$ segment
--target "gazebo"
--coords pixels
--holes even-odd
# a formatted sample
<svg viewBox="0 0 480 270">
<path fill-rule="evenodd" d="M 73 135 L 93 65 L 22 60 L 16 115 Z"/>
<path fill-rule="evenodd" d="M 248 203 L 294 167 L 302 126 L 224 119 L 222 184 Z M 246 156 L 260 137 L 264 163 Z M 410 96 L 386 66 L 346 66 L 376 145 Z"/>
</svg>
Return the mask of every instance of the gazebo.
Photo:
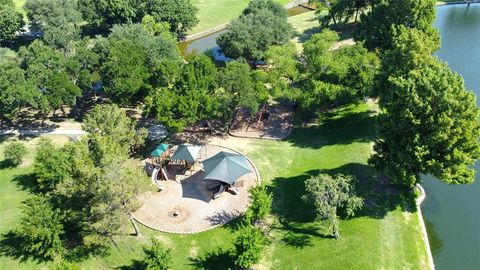
<svg viewBox="0 0 480 270">
<path fill-rule="evenodd" d="M 201 149 L 202 149 L 202 146 L 197 145 L 193 145 L 184 144 L 180 145 L 179 145 L 177 149 L 171 158 L 171 160 L 182 161 L 184 161 L 187 165 L 189 164 L 193 165 L 196 162 Z"/>
<path fill-rule="evenodd" d="M 220 185 L 220 189 L 214 196 L 214 198 L 218 198 L 225 190 L 228 185 L 234 193 L 239 193 L 235 186 L 235 182 L 242 176 L 252 172 L 252 170 L 247 160 L 244 156 L 237 154 L 230 153 L 222 151 L 210 158 L 202 162 L 205 171 L 205 175 L 204 180 L 214 180 L 219 181 L 225 183 L 222 185 Z"/>
</svg>

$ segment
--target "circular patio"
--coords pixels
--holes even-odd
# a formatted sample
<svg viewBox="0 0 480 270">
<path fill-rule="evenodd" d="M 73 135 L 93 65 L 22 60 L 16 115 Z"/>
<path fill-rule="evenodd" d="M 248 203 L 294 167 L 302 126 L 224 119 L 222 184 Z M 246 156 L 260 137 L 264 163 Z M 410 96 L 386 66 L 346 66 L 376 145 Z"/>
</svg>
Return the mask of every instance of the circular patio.
<svg viewBox="0 0 480 270">
<path fill-rule="evenodd" d="M 236 186 L 239 192 L 236 196 L 226 191 L 218 199 L 213 199 L 213 195 L 218 191 L 214 181 L 204 180 L 204 172 L 202 164 L 199 162 L 189 171 L 183 174 L 177 173 L 174 171 L 181 171 L 173 165 L 168 167 L 169 181 L 160 181 L 165 188 L 160 192 L 148 192 L 140 196 L 140 200 L 143 204 L 141 208 L 134 213 L 135 219 L 142 224 L 150 228 L 160 231 L 172 233 L 195 233 L 205 231 L 224 224 L 236 218 L 244 212 L 249 202 L 249 196 L 248 189 L 256 184 L 259 180 L 258 173 L 254 165 L 248 159 L 252 172 L 240 177 L 236 182 Z M 241 154 L 233 150 L 224 147 L 213 145 L 206 145 L 199 155 L 199 161 L 202 161 L 215 155 L 222 151 L 232 153 Z"/>
</svg>

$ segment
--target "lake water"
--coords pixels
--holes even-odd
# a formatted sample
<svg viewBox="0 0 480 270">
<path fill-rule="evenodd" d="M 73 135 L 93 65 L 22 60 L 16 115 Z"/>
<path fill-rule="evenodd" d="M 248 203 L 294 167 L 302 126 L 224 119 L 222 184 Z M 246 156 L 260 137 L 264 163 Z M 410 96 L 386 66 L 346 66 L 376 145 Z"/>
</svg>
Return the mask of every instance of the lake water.
<svg viewBox="0 0 480 270">
<path fill-rule="evenodd" d="M 426 190 L 427 196 L 422 207 L 426 223 L 435 264 L 437 269 L 480 269 L 480 176 L 479 172 L 480 162 L 476 164 L 477 175 L 477 182 L 471 185 L 450 186 L 442 183 L 431 177 L 425 177 L 423 185 Z M 469 6 L 465 5 L 455 5 L 439 7 L 437 13 L 436 27 L 440 30 L 442 41 L 441 48 L 437 56 L 449 63 L 450 67 L 464 77 L 467 88 L 473 90 L 480 97 L 480 4 L 473 4 Z M 476 104 L 480 104 L 479 98 Z"/>
</svg>

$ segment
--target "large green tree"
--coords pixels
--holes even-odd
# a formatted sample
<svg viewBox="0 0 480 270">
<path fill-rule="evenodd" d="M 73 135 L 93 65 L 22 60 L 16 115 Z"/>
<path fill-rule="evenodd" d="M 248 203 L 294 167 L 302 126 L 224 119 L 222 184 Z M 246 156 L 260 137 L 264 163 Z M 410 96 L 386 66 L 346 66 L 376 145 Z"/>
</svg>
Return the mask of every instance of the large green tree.
<svg viewBox="0 0 480 270">
<path fill-rule="evenodd" d="M 399 26 L 395 31 L 393 46 L 384 56 L 376 93 L 379 97 L 382 113 L 378 119 L 377 127 L 379 136 L 375 146 L 375 154 L 369 162 L 389 177 L 392 182 L 412 187 L 421 180 L 421 174 L 431 174 L 447 183 L 453 184 L 473 182 L 475 178 L 473 164 L 480 156 L 480 148 L 478 140 L 480 136 L 479 115 L 474 94 L 465 90 L 463 79 L 432 55 L 439 47 L 438 38 L 420 30 Z"/>
<path fill-rule="evenodd" d="M 25 76 L 27 81 L 34 89 L 34 107 L 39 109 L 43 114 L 63 108 L 64 105 L 72 106 L 76 104 L 76 100 L 81 94 L 80 88 L 71 80 L 71 76 L 68 71 L 67 65 L 68 61 L 62 53 L 50 47 L 45 45 L 42 41 L 36 40 L 27 47 L 22 47 L 19 52 L 21 62 L 21 66 L 25 71 Z"/>
<path fill-rule="evenodd" d="M 7 119 L 11 121 L 15 120 L 22 107 L 29 105 L 32 101 L 32 89 L 26 82 L 24 72 L 18 65 L 16 61 L 7 61 L 3 62 L 0 62 L 0 118 Z"/>
<path fill-rule="evenodd" d="M 267 90 L 263 85 L 255 83 L 255 79 L 249 65 L 245 62 L 241 61 L 233 61 L 228 63 L 227 63 L 225 68 L 221 69 L 218 79 L 220 88 L 218 94 L 224 116 L 227 121 L 231 120 L 236 109 L 242 107 L 247 108 L 250 114 L 255 114 L 258 110 L 261 102 L 265 102 L 269 96 Z"/>
<path fill-rule="evenodd" d="M 19 13 L 15 11 L 14 7 L 13 2 L 9 1 L 5 1 L 5 3 L 0 2 L 0 44 L 6 44 L 10 42 L 14 39 L 16 33 L 24 24 L 23 20 L 23 16 Z"/>
<path fill-rule="evenodd" d="M 97 26 L 110 26 L 116 24 L 129 23 L 133 22 L 137 14 L 136 1 L 130 0 L 78 0 L 78 7 L 82 14 L 85 20 L 91 24 Z"/>
<path fill-rule="evenodd" d="M 409 28 L 414 28 L 425 32 L 429 35 L 436 35 L 437 33 L 432 24 L 435 19 L 435 10 L 436 0 L 404 0 L 400 1 L 394 0 L 379 0 L 378 3 L 374 4 L 371 11 L 361 16 L 361 21 L 356 35 L 356 39 L 363 41 L 368 49 L 373 49 L 377 48 L 384 50 L 392 48 L 394 32 L 395 27 L 402 26 Z"/>
<path fill-rule="evenodd" d="M 103 80 L 105 92 L 111 95 L 114 101 L 122 105 L 126 105 L 135 104 L 144 94 L 146 90 L 147 84 L 150 74 L 147 65 L 148 58 L 146 53 L 143 49 L 140 44 L 130 40 L 124 39 L 120 40 L 110 40 L 106 60 L 102 65 L 100 72 Z"/>
<path fill-rule="evenodd" d="M 37 150 L 34 162 L 34 171 L 36 179 L 36 183 L 37 187 L 40 191 L 47 192 L 53 191 L 57 185 L 70 176 L 69 173 L 69 163 L 67 154 L 60 149 L 56 148 L 50 140 L 46 139 L 42 139 L 37 145 Z"/>
<path fill-rule="evenodd" d="M 368 51 L 360 44 L 335 48 L 335 44 L 339 39 L 338 33 L 329 30 L 323 30 L 321 33 L 313 35 L 311 39 L 304 44 L 304 55 L 306 62 L 306 68 L 303 92 L 300 99 L 300 106 L 306 111 L 314 112 L 318 108 L 326 108 L 332 105 L 338 105 L 356 101 L 363 98 L 370 93 L 374 85 L 376 76 L 380 65 L 380 61 L 376 54 Z"/>
<path fill-rule="evenodd" d="M 98 105 L 94 107 L 92 111 L 85 116 L 82 127 L 87 132 L 91 134 L 96 134 L 100 136 L 107 136 L 112 138 L 122 147 L 128 151 L 133 146 L 139 141 L 147 139 L 141 135 L 146 133 L 142 132 L 136 130 L 136 121 L 132 118 L 126 115 L 125 111 L 114 104 L 110 105 Z"/>
<path fill-rule="evenodd" d="M 25 9 L 32 27 L 43 32 L 43 38 L 46 43 L 57 48 L 66 48 L 72 40 L 78 40 L 80 37 L 80 25 L 83 20 L 81 13 L 78 10 L 76 0 L 27 0 L 25 4 Z"/>
<path fill-rule="evenodd" d="M 205 55 L 196 55 L 190 60 L 188 64 L 184 65 L 176 81 L 168 87 L 160 87 L 151 92 L 145 101 L 145 114 L 156 117 L 158 121 L 165 125 L 165 127 L 174 132 L 182 131 L 186 126 L 194 123 L 199 120 L 209 119 L 217 116 L 218 103 L 214 96 L 217 83 L 217 70 L 211 59 Z"/>
<path fill-rule="evenodd" d="M 301 65 L 298 59 L 296 46 L 291 42 L 281 46 L 271 46 L 265 54 L 265 60 L 269 66 L 267 76 L 268 74 L 268 81 L 272 88 L 273 96 L 288 96 L 291 83 L 295 82 L 300 76 L 300 69 Z"/>
<path fill-rule="evenodd" d="M 148 27 L 144 24 L 129 24 L 127 25 L 116 25 L 111 28 L 111 32 L 109 36 L 109 40 L 129 40 L 140 46 L 147 56 L 147 64 L 149 68 L 153 68 L 165 60 L 175 60 L 179 61 L 181 60 L 176 40 L 175 40 L 168 36 L 156 32 L 149 32 Z"/>
<path fill-rule="evenodd" d="M 192 4 L 190 0 L 147 0 L 143 1 L 140 14 L 150 14 L 158 22 L 167 22 L 170 28 L 170 32 L 174 34 L 177 39 L 181 39 L 185 37 L 187 31 L 192 29 L 199 21 L 196 16 L 198 9 Z"/>
<path fill-rule="evenodd" d="M 313 203 L 316 211 L 318 221 L 322 230 L 336 238 L 339 238 L 339 227 L 340 219 L 339 215 L 340 209 L 344 209 L 347 217 L 353 216 L 355 212 L 363 206 L 363 199 L 355 195 L 355 191 L 353 183 L 353 178 L 349 176 L 338 174 L 340 175 L 333 176 L 326 174 L 321 174 L 315 177 L 312 177 L 305 182 L 305 185 L 307 193 L 303 198 L 305 201 Z"/>
<path fill-rule="evenodd" d="M 284 8 L 279 4 L 269 0 L 267 1 L 252 1 L 249 6 L 239 18 L 231 22 L 227 29 L 227 31 L 218 38 L 217 41 L 222 51 L 228 56 L 234 58 L 238 58 L 242 57 L 254 63 L 260 60 L 264 59 L 264 54 L 271 45 L 282 45 L 286 43 L 291 39 L 292 33 L 292 28 L 287 19 L 286 13 L 278 11 Z"/>
<path fill-rule="evenodd" d="M 379 138 L 375 145 L 375 153 L 370 162 L 379 170 L 383 172 L 394 182 L 412 187 L 421 181 L 421 174 L 430 174 L 449 184 L 472 183 L 475 179 L 474 163 L 480 156 L 480 146 L 478 141 L 480 137 L 479 111 L 476 106 L 476 98 L 474 94 L 465 90 L 463 79 L 460 75 L 453 73 L 446 64 L 435 61 L 430 61 L 423 66 L 412 70 L 403 75 L 390 77 L 388 81 L 390 87 L 380 98 L 380 104 L 384 112 L 379 117 L 377 127 Z"/>
<path fill-rule="evenodd" d="M 14 233 L 17 238 L 17 244 L 25 255 L 32 255 L 46 259 L 53 259 L 62 255 L 64 249 L 64 245 L 61 238 L 64 233 L 64 228 L 61 222 L 62 217 L 59 210 L 55 210 L 47 198 L 40 196 L 34 196 L 26 201 L 22 207 L 23 215 L 18 226 L 14 231 Z"/>
</svg>

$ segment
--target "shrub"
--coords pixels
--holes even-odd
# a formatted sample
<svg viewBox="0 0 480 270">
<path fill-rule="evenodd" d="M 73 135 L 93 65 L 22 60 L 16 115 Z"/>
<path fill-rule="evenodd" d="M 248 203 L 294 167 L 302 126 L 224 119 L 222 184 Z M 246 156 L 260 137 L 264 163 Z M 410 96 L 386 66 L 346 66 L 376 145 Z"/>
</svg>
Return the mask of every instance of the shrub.
<svg viewBox="0 0 480 270">
<path fill-rule="evenodd" d="M 272 204 L 272 195 L 269 193 L 267 193 L 266 186 L 263 185 L 254 187 L 249 190 L 251 197 L 251 203 L 245 215 L 247 221 L 251 222 L 255 222 L 263 219 L 270 213 Z"/>
<path fill-rule="evenodd" d="M 27 149 L 24 144 L 23 144 L 19 142 L 12 142 L 5 147 L 5 153 L 4 151 L 5 158 L 8 162 L 9 161 L 12 165 L 17 166 L 22 163 L 23 158 L 24 158 L 27 153 Z"/>
<path fill-rule="evenodd" d="M 172 257 L 170 249 L 164 247 L 160 241 L 152 237 L 152 246 L 148 248 L 144 249 L 146 256 L 144 261 L 145 263 L 146 269 L 151 270 L 166 270 L 171 268 L 172 262 Z"/>
<path fill-rule="evenodd" d="M 261 260 L 266 243 L 266 238 L 262 231 L 258 228 L 254 227 L 250 224 L 247 224 L 240 227 L 238 236 L 235 241 L 235 252 L 234 256 L 236 265 L 243 268 L 248 268 L 259 262 Z"/>
</svg>

